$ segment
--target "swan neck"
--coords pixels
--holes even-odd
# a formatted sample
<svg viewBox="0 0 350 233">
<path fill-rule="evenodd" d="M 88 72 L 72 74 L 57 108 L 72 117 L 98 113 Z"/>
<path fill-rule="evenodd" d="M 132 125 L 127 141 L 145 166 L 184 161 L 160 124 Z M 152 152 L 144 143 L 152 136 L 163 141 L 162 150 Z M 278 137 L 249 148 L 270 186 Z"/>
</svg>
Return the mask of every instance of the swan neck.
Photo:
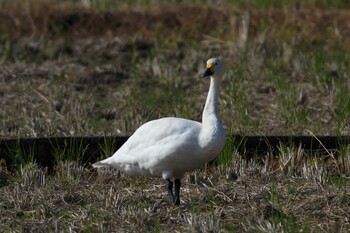
<svg viewBox="0 0 350 233">
<path fill-rule="evenodd" d="M 203 125 L 210 124 L 210 125 L 213 123 L 212 120 L 217 120 L 219 119 L 218 114 L 218 98 L 220 90 L 220 77 L 210 77 L 210 85 L 209 89 L 208 94 L 203 112 L 202 121 Z"/>
</svg>

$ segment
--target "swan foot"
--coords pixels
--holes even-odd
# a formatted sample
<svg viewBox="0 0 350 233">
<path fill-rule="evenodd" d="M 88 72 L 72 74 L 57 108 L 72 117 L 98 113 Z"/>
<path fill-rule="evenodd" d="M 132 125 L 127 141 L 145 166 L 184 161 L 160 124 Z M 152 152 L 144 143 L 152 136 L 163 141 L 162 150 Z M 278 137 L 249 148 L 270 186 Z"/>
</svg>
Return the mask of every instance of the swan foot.
<svg viewBox="0 0 350 233">
<path fill-rule="evenodd" d="M 170 202 L 173 203 L 174 203 L 175 199 L 173 192 L 173 183 L 170 179 L 166 179 L 167 185 L 167 190 L 170 198 Z"/>
<path fill-rule="evenodd" d="M 175 194 L 174 196 L 173 189 L 173 183 L 170 179 L 166 179 L 167 185 L 167 190 L 170 198 L 170 202 L 175 205 L 180 205 L 180 188 L 181 184 L 180 179 L 175 179 Z"/>
<path fill-rule="evenodd" d="M 181 180 L 179 179 L 175 179 L 175 199 L 174 204 L 176 205 L 180 205 L 180 194 Z"/>
</svg>

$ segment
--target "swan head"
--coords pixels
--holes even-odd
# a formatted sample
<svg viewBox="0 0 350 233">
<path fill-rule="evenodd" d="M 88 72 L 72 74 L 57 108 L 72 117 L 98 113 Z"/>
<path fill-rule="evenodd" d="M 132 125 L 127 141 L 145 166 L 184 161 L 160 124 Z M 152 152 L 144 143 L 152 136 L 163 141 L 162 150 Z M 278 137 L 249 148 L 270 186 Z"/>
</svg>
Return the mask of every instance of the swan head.
<svg viewBox="0 0 350 233">
<path fill-rule="evenodd" d="M 220 60 L 221 59 L 215 58 L 210 58 L 207 62 L 207 64 L 205 72 L 203 73 L 202 77 L 215 76 L 220 75 L 222 73 L 223 69 L 222 64 Z"/>
</svg>

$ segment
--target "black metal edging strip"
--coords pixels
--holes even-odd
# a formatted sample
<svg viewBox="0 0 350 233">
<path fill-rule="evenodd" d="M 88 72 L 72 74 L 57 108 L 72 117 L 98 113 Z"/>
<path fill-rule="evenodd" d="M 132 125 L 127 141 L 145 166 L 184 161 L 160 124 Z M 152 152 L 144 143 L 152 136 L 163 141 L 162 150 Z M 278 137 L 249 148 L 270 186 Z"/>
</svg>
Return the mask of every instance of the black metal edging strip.
<svg viewBox="0 0 350 233">
<path fill-rule="evenodd" d="M 350 136 L 287 136 L 248 136 L 242 137 L 238 135 L 236 136 L 245 142 L 242 148 L 243 149 L 249 152 L 255 151 L 255 153 L 262 154 L 268 151 L 277 152 L 281 146 L 299 147 L 308 153 L 314 154 L 323 153 L 334 152 L 341 147 L 348 146 L 350 143 Z"/>
<path fill-rule="evenodd" d="M 29 138 L 20 138 L 16 139 L 10 138 L 0 138 L 0 159 L 6 160 L 6 164 L 10 166 L 17 162 L 13 161 L 24 156 L 29 157 L 33 155 L 36 162 L 40 165 L 52 169 L 59 159 L 67 159 L 69 156 L 73 159 L 80 160 L 81 163 L 88 164 L 98 160 L 107 148 L 112 153 L 121 147 L 128 137 L 51 137 Z"/>
<path fill-rule="evenodd" d="M 128 137 L 115 137 L 111 136 L 105 137 L 55 137 L 25 138 L 14 139 L 12 138 L 0 138 L 0 159 L 4 159 L 8 165 L 13 163 L 13 155 L 19 153 L 29 156 L 31 153 L 38 164 L 52 168 L 59 158 L 56 154 L 61 154 L 63 158 L 69 154 L 78 158 L 82 163 L 87 164 L 92 163 L 98 160 L 104 152 L 103 150 L 108 150 L 112 153 L 121 147 Z M 347 147 L 350 143 L 350 136 L 263 136 L 250 136 L 232 135 L 233 143 L 238 142 L 243 142 L 233 146 L 247 155 L 257 154 L 258 155 L 268 152 L 276 153 L 281 145 L 296 147 L 300 147 L 309 153 L 328 153 L 328 151 L 334 152 L 342 146 Z M 80 153 L 80 155 L 73 155 Z"/>
</svg>

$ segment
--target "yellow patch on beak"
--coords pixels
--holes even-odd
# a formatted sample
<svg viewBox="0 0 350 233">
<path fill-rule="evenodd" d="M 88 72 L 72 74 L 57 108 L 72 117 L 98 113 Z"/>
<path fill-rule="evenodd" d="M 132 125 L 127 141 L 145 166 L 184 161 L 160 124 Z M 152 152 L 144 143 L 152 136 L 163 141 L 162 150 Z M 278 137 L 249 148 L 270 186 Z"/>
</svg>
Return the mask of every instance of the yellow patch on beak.
<svg viewBox="0 0 350 233">
<path fill-rule="evenodd" d="M 206 77 L 211 76 L 214 74 L 214 66 L 216 65 L 212 64 L 207 64 L 207 66 L 206 70 L 203 74 L 202 77 Z"/>
<path fill-rule="evenodd" d="M 207 69 L 210 69 L 211 72 L 214 73 L 214 64 L 207 64 Z"/>
</svg>

